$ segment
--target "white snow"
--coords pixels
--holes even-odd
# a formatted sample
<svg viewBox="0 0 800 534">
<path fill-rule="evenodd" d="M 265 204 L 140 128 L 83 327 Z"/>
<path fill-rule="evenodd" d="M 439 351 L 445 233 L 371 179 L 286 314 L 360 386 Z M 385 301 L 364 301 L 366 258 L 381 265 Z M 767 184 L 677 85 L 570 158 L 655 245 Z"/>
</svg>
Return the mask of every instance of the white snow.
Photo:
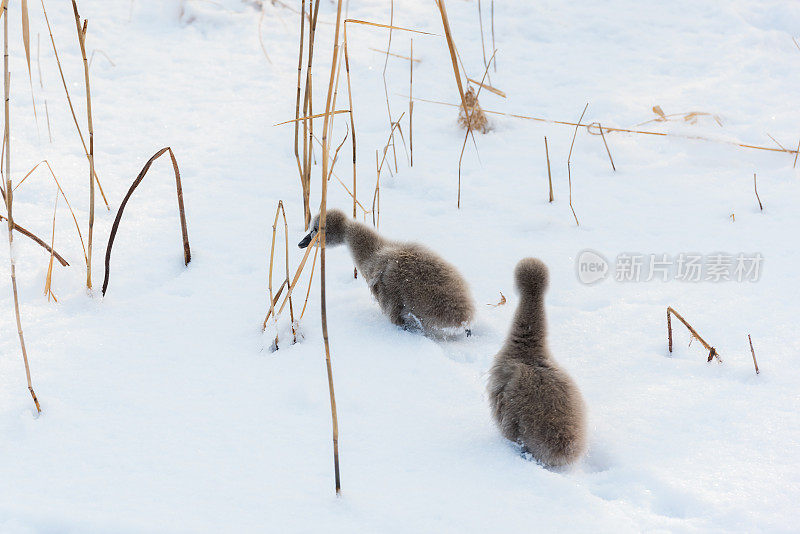
<svg viewBox="0 0 800 534">
<path fill-rule="evenodd" d="M 470 283 L 480 309 L 472 337 L 440 342 L 402 331 L 383 317 L 344 249 L 328 250 L 328 316 L 340 432 L 342 497 L 334 497 L 330 413 L 319 313 L 318 276 L 301 327 L 303 340 L 292 346 L 286 313 L 279 322 L 280 350 L 270 353 L 275 326 L 262 335 L 272 218 L 279 198 L 286 204 L 292 272 L 303 255 L 294 245 L 304 233 L 291 125 L 272 126 L 294 116 L 299 14 L 267 1 L 262 31 L 270 65 L 258 45 L 259 8 L 240 0 L 148 0 L 122 1 L 80 0 L 81 15 L 89 19 L 87 48 L 108 53 L 114 67 L 98 51 L 91 67 L 97 170 L 113 208 L 96 212 L 93 297 L 86 297 L 81 248 L 66 207 L 60 201 L 56 245 L 73 267 L 54 267 L 55 304 L 42 295 L 49 256 L 30 240 L 15 236 L 22 315 L 34 383 L 44 411 L 38 418 L 26 389 L 13 312 L 6 245 L 0 248 L 3 269 L 0 313 L 0 532 L 10 532 L 581 532 L 791 532 L 797 528 L 800 487 L 797 242 L 800 177 L 790 155 L 684 138 L 610 133 L 606 137 L 618 171 L 612 172 L 601 138 L 579 130 L 572 155 L 572 192 L 579 228 L 569 208 L 566 164 L 573 128 L 492 115 L 493 131 L 468 143 L 462 168 L 462 209 L 456 210 L 458 157 L 464 137 L 454 107 L 415 102 L 413 169 L 398 143 L 398 174 L 381 176 L 381 231 L 391 238 L 423 242 L 458 267 Z M 680 0 L 661 5 L 615 0 L 608 2 L 495 2 L 498 72 L 490 71 L 492 85 L 508 93 L 507 100 L 482 90 L 483 108 L 574 123 L 588 101 L 586 121 L 628 129 L 655 117 L 650 108 L 659 104 L 667 114 L 700 111 L 720 115 L 724 126 L 703 115 L 696 124 L 650 123 L 638 128 L 766 146 L 797 146 L 796 88 L 800 85 L 800 52 L 790 38 L 800 32 L 800 3 Z M 513 266 L 524 256 L 538 256 L 550 266 L 551 284 L 547 297 L 551 350 L 580 386 L 590 410 L 590 452 L 583 462 L 561 473 L 542 469 L 500 436 L 491 419 L 484 391 L 487 369 L 504 339 L 517 300 L 512 281 Z M 85 230 L 88 216 L 87 165 L 67 106 L 40 7 L 31 1 L 34 84 L 42 140 L 36 134 L 19 27 L 19 2 L 11 1 L 12 167 L 15 184 L 41 158 L 51 162 Z M 579 283 L 574 259 L 587 248 L 613 261 L 619 254 L 762 253 L 764 260 L 758 282 L 619 282 Z M 374 154 L 389 136 L 382 76 L 386 30 L 348 24 L 358 144 L 359 198 L 369 206 L 375 181 Z M 438 13 L 433 1 L 395 2 L 394 24 L 440 35 L 414 35 L 414 94 L 421 98 L 455 103 L 458 97 Z M 100 298 L 106 240 L 119 202 L 146 160 L 164 145 L 173 147 L 181 168 L 193 262 L 184 268 L 171 166 L 165 158 L 156 162 L 129 204 L 116 240 L 108 295 Z M 78 118 L 85 125 L 82 68 L 70 3 L 48 1 L 49 15 Z M 49 241 L 55 186 L 38 170 L 15 194 L 16 220 Z M 472 79 L 484 74 L 476 2 L 447 2 L 459 53 Z M 315 61 L 315 112 L 324 107 L 336 5 L 322 0 Z M 665 308 L 672 305 L 722 354 L 723 364 L 706 363 L 706 353 L 675 320 L 675 353 L 667 353 Z M 408 62 L 390 57 L 387 78 L 393 117 L 408 109 Z M 389 1 L 350 2 L 348 17 L 389 23 Z M 549 143 L 556 202 L 548 204 L 544 135 Z M 349 210 L 348 194 L 332 180 L 328 205 Z M 334 170 L 347 184 L 351 178 L 349 140 Z M 409 33 L 394 32 L 391 51 L 408 55 Z M 755 376 L 746 334 L 752 335 L 762 374 Z M 36 35 L 41 34 L 42 90 L 36 68 Z M 346 84 L 342 75 L 336 108 L 347 109 Z M 319 165 L 312 182 L 312 206 L 319 206 Z M 54 143 L 48 143 L 43 99 L 47 98 Z M 347 119 L 337 116 L 334 143 L 341 141 Z M 482 0 L 488 46 L 490 1 Z M 754 171 L 764 211 L 759 210 L 753 190 Z M 295 303 L 306 294 L 304 276 Z"/>
</svg>

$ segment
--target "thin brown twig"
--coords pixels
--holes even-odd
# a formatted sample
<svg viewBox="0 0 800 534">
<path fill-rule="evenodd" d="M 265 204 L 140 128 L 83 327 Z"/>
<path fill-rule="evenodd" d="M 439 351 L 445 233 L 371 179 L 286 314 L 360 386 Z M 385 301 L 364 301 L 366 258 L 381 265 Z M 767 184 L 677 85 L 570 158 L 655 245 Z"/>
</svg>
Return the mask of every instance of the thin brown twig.
<svg viewBox="0 0 800 534">
<path fill-rule="evenodd" d="M 616 169 L 607 143 L 604 135 L 602 125 L 598 122 L 598 127 L 600 131 L 601 135 L 603 141 L 612 166 L 613 171 L 616 172 Z"/>
<path fill-rule="evenodd" d="M 547 168 L 548 173 L 549 193 L 549 201 L 551 204 L 554 200 L 554 196 L 551 173 L 551 168 L 549 156 L 549 152 L 547 140 L 546 136 L 544 136 L 544 140 L 546 152 Z"/>
<path fill-rule="evenodd" d="M 750 334 L 748 334 L 748 339 L 754 363 L 755 371 L 757 375 L 761 373 L 760 372 L 757 363 L 756 357 L 753 346 L 752 340 Z"/>
<path fill-rule="evenodd" d="M 754 173 L 754 189 L 757 200 L 761 211 L 763 211 L 763 206 L 760 200 L 760 198 L 758 194 L 757 188 L 756 173 Z"/>
<path fill-rule="evenodd" d="M 714 347 L 710 346 L 688 322 L 675 310 L 671 307 L 667 307 L 668 344 L 670 354 L 672 351 L 673 344 L 672 339 L 671 316 L 672 314 L 685 325 L 693 337 L 697 339 L 709 353 L 707 361 L 709 362 L 715 357 L 719 363 L 722 363 L 721 357 Z"/>
<path fill-rule="evenodd" d="M 569 152 L 567 166 L 568 164 L 568 174 L 569 196 L 569 204 L 577 225 L 579 226 L 579 222 L 573 206 L 572 199 L 571 172 L 571 155 L 573 150 L 574 144 L 577 135 L 578 127 L 576 125 Z M 583 117 L 584 116 L 589 104 L 587 102 L 577 124 L 581 124 Z"/>
</svg>

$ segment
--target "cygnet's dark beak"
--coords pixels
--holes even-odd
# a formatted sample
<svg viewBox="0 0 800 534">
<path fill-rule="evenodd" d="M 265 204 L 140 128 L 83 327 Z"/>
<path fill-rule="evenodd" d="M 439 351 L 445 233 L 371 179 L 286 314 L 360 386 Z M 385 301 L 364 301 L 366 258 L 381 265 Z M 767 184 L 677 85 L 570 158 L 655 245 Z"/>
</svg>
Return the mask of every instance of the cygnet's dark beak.
<svg viewBox="0 0 800 534">
<path fill-rule="evenodd" d="M 311 231 L 313 232 L 309 232 L 298 244 L 298 247 L 302 249 L 306 248 L 312 240 L 315 234 L 315 232 Z"/>
</svg>

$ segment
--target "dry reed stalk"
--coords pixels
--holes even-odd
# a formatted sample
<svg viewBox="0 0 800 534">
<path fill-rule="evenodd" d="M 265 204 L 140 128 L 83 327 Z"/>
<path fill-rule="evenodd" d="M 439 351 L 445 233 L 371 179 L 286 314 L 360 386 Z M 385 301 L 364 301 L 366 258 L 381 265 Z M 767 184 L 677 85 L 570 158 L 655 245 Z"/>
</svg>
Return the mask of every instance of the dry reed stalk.
<svg viewBox="0 0 800 534">
<path fill-rule="evenodd" d="M 549 193 L 549 201 L 551 204 L 554 200 L 553 186 L 552 183 L 551 170 L 548 145 L 546 136 L 545 135 L 544 140 L 546 152 L 547 168 L 548 173 Z"/>
<path fill-rule="evenodd" d="M 571 172 L 571 156 L 574 145 L 575 139 L 577 134 L 578 126 L 576 126 L 573 136 L 572 142 L 570 148 L 567 165 L 568 165 L 568 174 L 569 196 L 569 204 L 577 225 L 579 226 L 579 222 L 573 206 L 572 199 Z M 588 101 L 579 119 L 578 124 L 580 124 L 586 111 L 588 108 Z"/>
<path fill-rule="evenodd" d="M 93 59 L 96 53 L 100 53 L 107 61 L 114 68 L 116 65 L 114 61 L 111 58 L 104 50 L 100 49 L 93 49 L 89 59 L 89 67 L 91 68 L 93 61 Z"/>
<path fill-rule="evenodd" d="M 294 128 L 294 150 L 295 154 L 302 187 L 304 174 L 299 153 L 299 127 L 300 109 L 301 89 L 303 54 L 305 27 L 305 10 L 306 0 L 302 0 L 300 19 L 300 36 L 299 55 L 297 73 L 296 104 L 296 108 Z"/>
<path fill-rule="evenodd" d="M 74 13 L 79 44 L 84 66 L 85 83 L 89 145 L 88 160 L 89 158 L 89 215 L 87 239 L 87 256 L 86 263 L 87 267 L 86 282 L 87 289 L 92 289 L 92 261 L 93 239 L 94 213 L 95 202 L 94 179 L 94 148 L 93 133 L 94 135 L 92 115 L 90 81 L 89 78 L 89 69 L 86 52 L 85 41 L 88 21 L 85 18 L 82 25 L 77 5 L 76 0 L 72 0 L 72 4 Z"/>
<path fill-rule="evenodd" d="M 444 0 L 435 0 L 439 9 L 443 24 L 446 39 L 451 58 L 453 69 L 463 108 L 467 111 L 468 107 L 462 83 L 461 76 L 458 66 L 457 54 L 455 44 L 452 37 Z"/>
<path fill-rule="evenodd" d="M 283 214 L 284 225 L 285 247 L 285 277 L 284 284 L 288 284 L 290 279 L 289 274 L 288 234 L 288 225 L 282 200 L 279 201 L 272 227 L 272 238 L 270 255 L 269 276 L 268 286 L 270 295 L 270 313 L 275 318 L 276 334 L 274 345 L 277 351 L 278 346 L 277 317 L 274 313 L 274 304 L 276 299 L 273 294 L 272 283 L 273 266 L 277 227 L 277 223 L 280 215 Z M 294 342 L 296 342 L 296 332 L 291 295 L 289 294 L 289 299 L 291 326 Z"/>
<path fill-rule="evenodd" d="M 43 90 L 43 81 L 41 68 L 40 55 L 40 33 L 37 33 L 37 67 L 39 78 L 40 86 Z M 49 142 L 52 143 L 52 134 L 50 124 L 49 112 L 47 100 L 45 97 L 44 101 L 48 131 Z"/>
<path fill-rule="evenodd" d="M 376 171 L 377 177 L 376 184 L 373 196 L 373 200 L 371 213 L 372 213 L 373 226 L 379 229 L 379 210 L 380 188 L 380 181 L 381 169 L 382 163 L 379 163 L 379 152 L 380 151 L 376 150 Z M 376 201 L 378 206 L 377 211 L 377 220 L 376 217 Z M 385 150 L 384 152 L 384 158 L 385 156 Z"/>
<path fill-rule="evenodd" d="M 667 317 L 668 339 L 669 352 L 672 353 L 673 342 L 672 338 L 671 315 L 673 315 L 685 325 L 693 337 L 699 341 L 709 353 L 707 361 L 709 362 L 715 357 L 719 363 L 723 363 L 716 349 L 708 344 L 688 322 L 675 310 L 671 307 L 667 307 Z"/>
<path fill-rule="evenodd" d="M 329 342 L 326 303 L 326 234 L 328 167 L 328 123 L 330 119 L 331 104 L 339 46 L 339 30 L 341 22 L 342 0 L 337 0 L 337 12 L 334 37 L 333 54 L 325 110 L 326 114 L 323 125 L 322 152 L 322 183 L 320 213 L 319 217 L 320 253 L 321 272 L 320 276 L 321 298 L 320 302 L 321 312 L 321 319 L 327 371 L 331 409 L 334 458 L 335 481 L 336 495 L 340 494 L 341 490 L 338 450 L 338 423 Z"/>
<path fill-rule="evenodd" d="M 771 135 L 768 132 L 767 135 L 777 146 L 784 151 L 786 151 L 786 148 Z"/>
<path fill-rule="evenodd" d="M 70 265 L 59 253 L 52 248 L 43 240 L 30 231 L 13 221 L 13 230 L 27 237 L 45 249 L 48 253 L 52 253 L 62 266 L 67 267 Z M 7 217 L 0 215 L 0 222 L 5 221 L 9 221 Z"/>
<path fill-rule="evenodd" d="M 72 217 L 81 243 L 85 260 L 87 257 L 86 249 L 78 221 L 69 201 L 58 180 L 48 160 L 43 160 L 35 165 L 14 188 L 15 192 L 40 165 L 45 164 L 49 171 L 53 180 L 57 186 L 58 190 L 65 201 Z"/>
<path fill-rule="evenodd" d="M 390 19 L 388 40 L 387 49 L 387 54 L 385 58 L 382 74 L 385 96 L 390 129 L 392 129 L 393 122 L 388 93 L 388 86 L 386 78 L 386 72 L 389 58 L 388 53 L 390 52 L 391 48 L 393 32 L 393 25 L 394 5 L 393 0 L 390 0 Z M 398 172 L 397 160 L 394 140 L 392 137 L 391 142 L 395 168 L 395 172 Z"/>
<path fill-rule="evenodd" d="M 389 52 L 385 50 L 381 50 L 373 47 L 369 47 L 369 51 L 370 50 L 386 55 L 418 63 L 422 62 L 421 60 L 395 53 Z"/>
<path fill-rule="evenodd" d="M 795 158 L 793 164 L 793 168 L 797 167 L 796 166 L 797 161 L 798 157 L 798 154 L 800 154 L 800 141 L 798 141 L 798 145 L 796 150 L 795 153 Z"/>
<path fill-rule="evenodd" d="M 507 97 L 506 93 L 492 86 L 487 83 L 483 83 L 468 77 L 467 76 L 467 80 L 472 83 L 478 85 L 486 90 L 503 98 Z"/>
<path fill-rule="evenodd" d="M 89 158 L 89 151 L 87 147 L 81 130 L 77 118 L 70 96 L 57 50 L 44 3 L 44 0 L 40 0 L 48 29 L 52 46 L 63 85 L 73 120 L 84 150 L 85 155 Z M 99 189 L 107 209 L 110 211 L 110 207 L 95 169 L 94 174 L 94 179 Z M 49 127 L 49 118 L 48 125 Z"/>
<path fill-rule="evenodd" d="M 760 200 L 760 198 L 758 194 L 757 188 L 756 173 L 754 173 L 754 186 L 755 194 L 757 198 L 759 206 L 761 211 L 763 211 L 763 206 Z"/>
<path fill-rule="evenodd" d="M 426 35 L 437 36 L 437 34 L 412 29 L 393 25 L 389 25 L 368 21 L 357 19 L 348 19 L 344 21 L 345 28 L 347 23 L 351 23 L 365 25 L 375 27 L 409 32 Z"/>
<path fill-rule="evenodd" d="M 468 111 L 466 107 L 462 109 L 468 112 L 465 126 L 467 130 L 460 154 L 458 166 L 458 186 L 457 209 L 460 209 L 461 187 L 461 166 L 467 140 L 472 132 L 472 128 L 476 123 L 473 119 L 472 111 Z M 477 98 L 483 86 L 483 81 L 485 80 L 488 73 L 488 65 L 483 76 L 482 81 L 478 89 L 478 94 L 474 95 L 474 102 L 477 107 Z M 490 61 L 491 62 L 497 50 L 495 50 Z M 469 96 L 472 91 L 471 87 L 468 92 Z M 483 116 L 484 126 L 485 128 L 485 116 Z M 476 118 L 482 116 L 481 112 Z M 480 106 L 476 109 L 480 112 Z"/>
<path fill-rule="evenodd" d="M 492 46 L 492 50 L 496 50 L 497 48 L 495 44 L 495 40 L 494 19 L 494 0 L 491 0 L 491 24 Z M 493 63 L 494 67 L 494 71 L 497 72 L 496 57 Z"/>
<path fill-rule="evenodd" d="M 48 134 L 50 143 L 52 143 L 52 135 L 50 123 L 48 104 L 47 99 L 44 100 L 44 101 L 46 113 L 46 117 L 48 130 Z"/>
<path fill-rule="evenodd" d="M 19 300 L 16 281 L 16 268 L 15 253 L 13 245 L 13 231 L 15 226 L 13 220 L 13 191 L 11 175 L 10 145 L 11 141 L 10 134 L 10 86 L 8 40 L 8 16 L 6 0 L 3 1 L 2 8 L 2 13 L 4 21 L 4 87 L 5 99 L 4 103 L 5 133 L 5 157 L 6 179 L 5 195 L 7 214 L 8 241 L 12 288 L 17 329 L 26 375 L 28 388 L 37 409 L 37 413 L 41 413 L 41 407 L 33 388 L 21 320 Z"/>
<path fill-rule="evenodd" d="M 313 118 L 303 121 L 304 143 L 304 176 L 302 181 L 304 214 L 304 226 L 307 231 L 311 221 L 310 199 L 311 175 L 313 152 Z M 306 71 L 306 79 L 304 91 L 303 116 L 313 116 L 313 81 L 312 70 L 316 28 L 319 10 L 319 0 L 316 0 L 313 8 L 309 5 L 310 12 L 308 52 L 308 59 Z"/>
<path fill-rule="evenodd" d="M 598 127 L 608 155 L 612 166 L 613 171 L 616 172 L 615 164 L 614 163 L 607 143 L 604 135 L 602 125 L 598 122 Z"/>
<path fill-rule="evenodd" d="M 52 225 L 51 250 L 45 283 L 44 293 L 47 297 L 49 303 L 51 296 L 58 302 L 57 299 L 53 293 L 51 288 L 52 284 L 53 262 L 54 259 L 53 250 L 55 238 L 56 220 L 56 215 L 58 204 L 58 190 L 56 194 L 54 206 Z"/>
<path fill-rule="evenodd" d="M 756 357 L 753 346 L 752 341 L 750 334 L 748 334 L 748 339 L 754 363 L 756 375 L 760 374 L 760 372 L 757 363 Z"/>
<path fill-rule="evenodd" d="M 21 13 L 22 31 L 23 43 L 26 56 L 27 68 L 29 75 L 29 83 L 34 116 L 37 130 L 37 135 L 40 135 L 38 122 L 38 118 L 33 89 L 31 63 L 30 36 L 30 31 L 28 5 L 27 0 L 21 0 Z"/>
<path fill-rule="evenodd" d="M 40 58 L 40 33 L 37 32 L 37 67 L 39 78 L 40 86 L 43 90 L 43 83 L 41 67 Z"/>
<path fill-rule="evenodd" d="M 315 250 L 310 272 L 310 275 L 308 284 L 307 293 L 300 316 L 298 320 L 302 320 L 304 315 L 309 298 L 313 280 L 314 270 L 319 249 L 318 242 L 314 248 Z"/>
<path fill-rule="evenodd" d="M 735 146 L 737 147 L 764 151 L 785 153 L 797 156 L 800 152 L 800 143 L 797 150 L 783 149 L 742 143 L 720 139 L 716 139 L 695 135 L 689 135 L 641 130 L 638 130 L 605 126 L 604 130 L 610 133 L 614 132 L 647 135 L 704 141 Z M 575 127 L 584 127 L 590 135 L 599 135 L 601 134 L 592 130 L 596 123 L 588 124 L 579 124 L 572 122 L 523 115 L 519 114 L 502 112 L 491 110 L 483 109 L 484 113 L 500 116 L 504 116 L 524 120 Z M 426 99 L 414 96 L 414 100 L 422 102 L 459 108 L 461 104 Z"/>
<path fill-rule="evenodd" d="M 296 119 L 292 119 L 278 123 L 276 123 L 272 126 L 279 126 L 302 121 L 310 120 L 316 118 L 324 117 L 327 115 L 335 115 L 345 113 L 350 113 L 350 110 L 346 109 L 344 110 L 337 110 L 327 113 L 321 113 L 309 116 L 300 117 Z"/>
<path fill-rule="evenodd" d="M 409 96 L 409 137 L 410 159 L 410 166 L 413 167 L 413 95 L 413 64 L 414 60 L 413 55 L 413 37 L 410 40 L 410 73 Z"/>
<path fill-rule="evenodd" d="M 171 147 L 165 147 L 154 154 L 146 163 L 130 187 L 119 207 L 118 211 L 111 229 L 105 255 L 105 275 L 101 294 L 105 295 L 108 287 L 110 271 L 110 263 L 112 248 L 125 207 L 130 198 L 149 170 L 154 161 L 167 152 L 170 156 L 176 181 L 176 189 L 183 244 L 183 248 L 185 265 L 189 264 L 191 260 L 191 253 L 189 244 L 183 197 L 182 187 L 178 165 Z"/>
<path fill-rule="evenodd" d="M 307 259 L 310 254 L 312 246 L 316 244 L 318 240 L 318 234 L 316 234 L 309 244 L 303 257 L 288 288 L 288 291 L 276 313 L 277 315 L 281 314 L 288 300 L 288 297 L 292 294 L 305 267 Z M 271 314 L 270 314 L 269 310 L 263 322 L 263 329 L 265 329 Z M 278 294 L 280 294 L 280 289 L 275 299 L 277 303 Z"/>
<path fill-rule="evenodd" d="M 353 203 L 353 218 L 356 219 L 357 215 L 357 199 L 356 195 L 357 185 L 357 152 L 356 133 L 354 121 L 352 92 L 350 72 L 348 47 L 347 44 L 347 26 L 345 21 L 343 29 L 344 51 L 344 56 L 348 95 L 348 99 L 350 110 L 350 123 L 352 134 L 351 140 L 352 150 L 353 191 L 352 193 Z M 354 280 L 358 275 L 357 267 L 354 266 Z M 311 282 L 309 280 L 309 292 Z M 343 187 L 344 183 L 339 180 Z M 315 260 L 317 254 L 315 250 Z M 313 266 L 312 268 L 312 277 L 313 275 Z M 303 310 L 305 310 L 305 303 Z"/>
<path fill-rule="evenodd" d="M 483 60 L 485 68 L 488 72 L 489 65 L 486 58 L 486 52 L 484 36 L 483 22 L 481 4 L 481 0 L 477 0 L 477 5 L 479 17 L 479 26 L 480 30 Z M 489 83 L 491 83 L 491 79 L 489 76 Z"/>
</svg>

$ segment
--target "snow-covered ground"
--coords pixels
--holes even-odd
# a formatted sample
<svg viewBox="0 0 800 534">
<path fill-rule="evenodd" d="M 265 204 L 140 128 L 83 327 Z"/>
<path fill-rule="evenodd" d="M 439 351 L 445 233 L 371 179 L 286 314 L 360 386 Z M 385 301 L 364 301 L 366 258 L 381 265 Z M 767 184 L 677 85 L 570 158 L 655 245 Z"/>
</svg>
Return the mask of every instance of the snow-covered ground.
<svg viewBox="0 0 800 534">
<path fill-rule="evenodd" d="M 171 168 L 166 160 L 157 162 L 129 205 L 115 244 L 109 293 L 86 297 L 81 250 L 68 213 L 60 202 L 56 244 L 73 266 L 54 270 L 56 305 L 42 295 L 48 256 L 26 238 L 17 236 L 18 278 L 31 370 L 44 413 L 36 418 L 25 384 L 14 319 L 6 247 L 1 247 L 0 338 L 0 532 L 416 532 L 553 531 L 788 532 L 798 529 L 800 489 L 800 343 L 797 339 L 800 181 L 792 156 L 685 138 L 607 133 L 617 172 L 612 171 L 601 138 L 579 130 L 572 155 L 572 192 L 579 228 L 569 208 L 566 164 L 573 128 L 494 115 L 492 131 L 469 144 L 464 157 L 461 210 L 456 209 L 458 159 L 464 134 L 451 107 L 417 101 L 414 110 L 414 168 L 398 144 L 398 174 L 381 178 L 381 232 L 390 237 L 424 242 L 458 266 L 470 283 L 480 309 L 472 337 L 443 342 L 400 330 L 384 319 L 344 249 L 328 251 L 328 315 L 339 418 L 343 496 L 334 497 L 328 396 L 316 276 L 299 344 L 289 344 L 287 317 L 280 317 L 280 350 L 270 352 L 275 326 L 262 335 L 272 218 L 279 198 L 287 205 L 292 270 L 302 256 L 294 245 L 304 233 L 291 126 L 272 126 L 294 116 L 298 14 L 267 2 L 262 29 L 268 64 L 258 42 L 259 7 L 240 0 L 80 0 L 81 15 L 89 19 L 87 49 L 98 51 L 91 68 L 97 169 L 114 209 L 97 211 L 94 286 L 102 282 L 102 256 L 116 208 L 146 159 L 162 146 L 173 146 L 181 168 L 193 259 L 184 269 Z M 589 101 L 585 121 L 626 128 L 654 119 L 654 105 L 669 113 L 710 112 L 695 124 L 652 122 L 639 128 L 767 146 L 797 146 L 800 53 L 790 37 L 800 35 L 800 3 L 783 1 L 517 2 L 495 4 L 497 67 L 490 82 L 509 97 L 480 93 L 485 109 L 574 122 Z M 512 283 L 513 266 L 524 256 L 538 256 L 550 266 L 551 284 L 547 298 L 552 352 L 581 387 L 590 411 L 590 451 L 582 463 L 562 473 L 524 459 L 494 428 L 484 390 L 487 370 L 502 342 L 517 300 Z M 42 140 L 37 139 L 18 24 L 19 2 L 11 1 L 13 170 L 15 183 L 40 159 L 49 159 L 85 228 L 87 216 L 86 162 L 65 99 L 39 5 L 31 1 L 34 81 Z M 649 255 L 762 254 L 759 281 L 616 281 L 616 274 L 589 286 L 576 277 L 576 260 L 585 248 L 598 252 L 614 266 L 627 256 L 643 255 L 642 278 L 647 278 Z M 389 136 L 382 73 L 386 30 L 348 26 L 359 149 L 359 198 L 370 205 L 375 178 L 374 155 Z M 416 35 L 414 93 L 421 98 L 455 103 L 458 98 L 444 38 Z M 50 1 L 49 15 L 78 116 L 84 117 L 82 70 L 70 4 Z M 35 174 L 15 193 L 16 222 L 49 237 L 55 188 L 44 174 Z M 476 2 L 447 2 L 455 40 L 470 78 L 481 78 L 483 66 Z M 322 0 L 315 63 L 316 109 L 322 108 L 330 61 L 335 4 Z M 416 0 L 395 4 L 395 25 L 443 34 L 434 1 Z M 675 352 L 667 352 L 665 312 L 671 304 L 722 354 L 723 364 L 706 363 L 706 353 L 675 320 Z M 392 56 L 386 73 L 394 117 L 407 110 L 408 62 Z M 349 17 L 389 23 L 389 1 L 349 2 Z M 556 202 L 548 204 L 544 135 L 549 143 Z M 333 180 L 328 205 L 349 208 L 348 194 Z M 407 56 L 410 35 L 395 32 L 391 51 Z M 349 144 L 334 171 L 349 178 Z M 755 376 L 746 334 L 752 337 L 762 374 Z M 41 34 L 42 89 L 38 87 L 36 35 Z M 311 206 L 319 204 L 319 167 L 315 167 Z M 47 99 L 54 141 L 48 143 L 43 99 Z M 336 144 L 346 132 L 344 115 L 336 117 Z M 759 210 L 753 189 L 754 171 L 764 211 Z M 346 108 L 344 77 L 336 107 Z M 491 307 L 503 291 L 507 305 Z M 486 26 L 491 2 L 482 0 Z"/>
</svg>

